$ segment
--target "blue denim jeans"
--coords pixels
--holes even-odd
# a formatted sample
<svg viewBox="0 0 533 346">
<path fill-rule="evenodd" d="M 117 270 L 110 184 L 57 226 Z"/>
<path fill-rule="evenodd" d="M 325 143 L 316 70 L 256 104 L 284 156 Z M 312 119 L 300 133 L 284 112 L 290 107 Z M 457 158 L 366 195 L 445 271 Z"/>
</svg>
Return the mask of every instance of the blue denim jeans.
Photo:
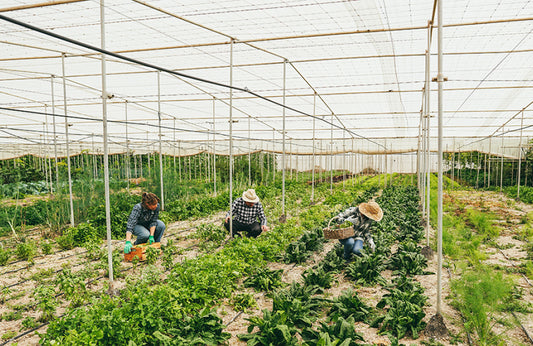
<svg viewBox="0 0 533 346">
<path fill-rule="evenodd" d="M 355 239 L 352 237 L 344 239 L 339 239 L 339 240 L 344 247 L 344 258 L 347 260 L 351 258 L 352 254 L 361 255 L 361 251 L 360 251 L 363 247 L 363 240 L 359 239 Z"/>
<path fill-rule="evenodd" d="M 134 244 L 136 245 L 145 243 L 147 242 L 150 235 L 150 231 L 145 226 L 138 224 L 133 228 L 133 233 L 137 238 Z M 161 239 L 166 227 L 164 223 L 160 220 L 157 220 L 157 223 L 156 228 L 154 234 L 154 238 L 155 242 L 160 242 Z"/>
</svg>

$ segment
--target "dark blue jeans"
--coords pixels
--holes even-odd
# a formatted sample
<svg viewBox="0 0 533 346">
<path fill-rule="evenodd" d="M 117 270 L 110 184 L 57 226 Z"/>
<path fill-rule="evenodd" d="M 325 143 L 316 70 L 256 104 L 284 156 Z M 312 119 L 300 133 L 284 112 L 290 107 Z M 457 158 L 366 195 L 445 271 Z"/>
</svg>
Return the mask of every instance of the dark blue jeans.
<svg viewBox="0 0 533 346">
<path fill-rule="evenodd" d="M 134 244 L 136 245 L 140 244 L 147 243 L 150 235 L 150 231 L 144 225 L 136 224 L 133 229 L 133 233 L 137 238 Z M 166 227 L 164 223 L 160 220 L 157 220 L 156 228 L 154 234 L 154 242 L 160 242 L 161 239 Z"/>
<path fill-rule="evenodd" d="M 347 260 L 351 258 L 352 254 L 361 255 L 361 250 L 363 247 L 363 242 L 364 241 L 359 238 L 356 239 L 352 237 L 344 239 L 339 239 L 339 240 L 344 247 L 344 258 Z"/>
</svg>

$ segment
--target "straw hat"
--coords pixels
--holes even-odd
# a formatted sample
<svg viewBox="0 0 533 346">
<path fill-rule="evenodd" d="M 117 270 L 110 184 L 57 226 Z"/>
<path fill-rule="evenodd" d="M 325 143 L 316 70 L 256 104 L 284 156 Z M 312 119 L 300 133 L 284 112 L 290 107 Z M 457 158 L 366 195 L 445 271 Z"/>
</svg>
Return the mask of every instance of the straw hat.
<svg viewBox="0 0 533 346">
<path fill-rule="evenodd" d="M 259 202 L 259 198 L 256 194 L 255 190 L 254 189 L 250 189 L 243 192 L 242 199 L 246 202 L 255 203 Z"/>
<path fill-rule="evenodd" d="M 362 214 L 375 221 L 379 221 L 381 220 L 383 216 L 383 212 L 382 210 L 376 202 L 372 201 L 371 201 L 367 203 L 361 203 L 359 206 L 359 210 Z"/>
</svg>

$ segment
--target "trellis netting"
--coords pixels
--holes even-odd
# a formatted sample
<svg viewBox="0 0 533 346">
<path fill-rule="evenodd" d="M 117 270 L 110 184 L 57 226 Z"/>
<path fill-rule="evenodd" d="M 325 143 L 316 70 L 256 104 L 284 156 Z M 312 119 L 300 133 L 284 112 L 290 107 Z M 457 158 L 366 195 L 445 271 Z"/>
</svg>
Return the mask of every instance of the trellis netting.
<svg viewBox="0 0 533 346">
<path fill-rule="evenodd" d="M 318 163 L 310 158 L 314 155 L 334 155 L 333 167 L 352 169 L 366 165 L 376 168 L 386 160 L 398 171 L 412 171 L 414 154 L 428 148 L 425 135 L 429 134 L 429 151 L 437 152 L 437 99 L 436 86 L 437 56 L 435 3 L 430 1 L 334 1 L 235 1 L 105 0 L 69 0 L 47 1 L 20 0 L 0 2 L 1 27 L 0 112 L 2 119 L 0 130 L 0 159 L 30 154 L 41 156 L 66 156 L 67 130 L 70 156 L 82 151 L 103 154 L 103 97 L 107 106 L 109 153 L 142 153 L 162 151 L 165 155 L 182 156 L 205 152 L 228 155 L 230 139 L 234 156 L 259 151 L 290 154 L 286 165 L 309 169 Z M 533 5 L 530 1 L 475 1 L 447 1 L 443 3 L 443 142 L 444 151 L 477 151 L 515 158 L 531 137 Z M 107 91 L 102 92 L 102 55 L 96 49 L 106 48 L 105 73 Z M 429 101 L 425 101 L 425 79 L 429 80 Z M 429 50 L 429 71 L 425 60 Z"/>
</svg>

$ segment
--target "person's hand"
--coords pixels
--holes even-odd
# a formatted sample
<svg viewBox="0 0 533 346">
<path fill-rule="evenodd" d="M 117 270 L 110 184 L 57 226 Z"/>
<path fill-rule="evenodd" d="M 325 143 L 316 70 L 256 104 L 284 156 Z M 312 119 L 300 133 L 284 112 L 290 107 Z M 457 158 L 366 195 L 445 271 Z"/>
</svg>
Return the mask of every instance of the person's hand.
<svg viewBox="0 0 533 346">
<path fill-rule="evenodd" d="M 150 235 L 148 241 L 148 245 L 152 245 L 150 244 L 154 243 L 155 240 L 153 235 Z"/>
<path fill-rule="evenodd" d="M 228 223 L 230 219 L 230 218 L 228 215 L 225 220 L 226 223 Z"/>
<path fill-rule="evenodd" d="M 375 244 L 373 240 L 371 238 L 369 241 L 369 245 L 372 253 L 376 252 L 375 251 Z"/>
<path fill-rule="evenodd" d="M 133 245 L 132 245 L 131 241 L 126 241 L 124 248 L 124 252 L 125 254 L 129 254 L 131 252 L 132 248 Z"/>
<path fill-rule="evenodd" d="M 262 225 L 261 228 L 263 232 L 265 232 L 269 231 L 269 227 L 265 225 Z"/>
<path fill-rule="evenodd" d="M 345 219 L 339 216 L 337 216 L 334 218 L 338 224 L 342 224 L 345 220 Z"/>
</svg>

